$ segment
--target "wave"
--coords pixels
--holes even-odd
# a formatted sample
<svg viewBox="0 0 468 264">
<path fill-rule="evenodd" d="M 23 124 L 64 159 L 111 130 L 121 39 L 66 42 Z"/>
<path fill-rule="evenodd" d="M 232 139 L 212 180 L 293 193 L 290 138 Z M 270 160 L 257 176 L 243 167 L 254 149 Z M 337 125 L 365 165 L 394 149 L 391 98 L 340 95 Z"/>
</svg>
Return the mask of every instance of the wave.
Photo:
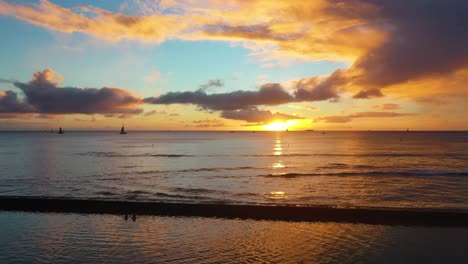
<svg viewBox="0 0 468 264">
<path fill-rule="evenodd" d="M 77 153 L 77 155 L 84 156 L 105 157 L 112 157 L 110 158 L 118 157 L 122 157 L 126 158 L 131 157 L 167 157 L 171 158 L 184 157 L 190 157 L 193 155 L 177 154 L 153 154 L 149 153 L 137 154 L 121 154 L 114 152 L 87 152 L 83 153 Z"/>
<path fill-rule="evenodd" d="M 468 154 L 460 153 L 351 153 L 353 154 L 342 153 L 287 153 L 279 155 L 273 154 L 216 154 L 202 155 L 180 154 L 155 154 L 151 153 L 133 154 L 123 154 L 115 152 L 86 152 L 84 153 L 76 153 L 76 155 L 87 156 L 117 158 L 144 157 L 165 157 L 169 158 L 190 157 L 280 157 L 278 156 L 285 157 L 449 157 L 459 159 L 468 159 Z"/>
<path fill-rule="evenodd" d="M 156 196 L 157 197 L 174 199 L 193 200 L 210 200 L 213 198 L 196 194 L 209 193 L 221 193 L 222 191 L 211 190 L 203 189 L 192 189 L 178 188 L 174 188 L 170 191 L 192 194 L 192 195 L 177 194 L 160 192 L 150 192 L 141 190 L 125 191 L 121 193 L 114 192 L 108 191 L 100 191 L 93 193 L 100 197 L 114 197 L 112 198 L 121 197 L 130 200 L 135 200 L 149 198 Z"/>
<path fill-rule="evenodd" d="M 217 172 L 228 171 L 251 170 L 256 170 L 267 169 L 265 168 L 246 166 L 241 166 L 239 167 L 226 167 L 204 168 L 183 169 L 177 170 L 154 170 L 132 171 L 128 171 L 124 172 L 114 173 L 103 174 L 104 176 L 125 175 L 146 175 L 151 174 L 155 175 L 157 174 L 178 173 L 201 172 Z M 112 177 L 110 178 L 102 178 L 98 180 L 106 181 L 123 180 L 118 177 Z M 100 174 L 95 176 L 101 176 Z"/>
<path fill-rule="evenodd" d="M 318 176 L 464 176 L 468 175 L 468 170 L 464 171 L 459 171 L 437 170 L 415 170 L 411 171 L 376 171 L 360 172 L 352 171 L 346 172 L 324 173 L 275 173 L 259 176 L 268 177 L 293 178 L 299 177 Z"/>
<path fill-rule="evenodd" d="M 153 194 L 155 195 L 155 196 L 167 198 L 174 198 L 192 200 L 212 200 L 212 198 L 204 196 L 187 195 L 173 194 L 165 193 L 161 192 L 157 192 Z"/>
<path fill-rule="evenodd" d="M 200 188 L 188 188 L 177 187 L 169 189 L 173 192 L 181 193 L 198 194 L 227 194 L 230 192 L 219 190 L 215 190 Z"/>
<path fill-rule="evenodd" d="M 464 154 L 430 153 L 355 153 L 351 154 L 337 153 L 314 153 L 310 154 L 304 153 L 293 153 L 289 154 L 283 154 L 279 155 L 271 154 L 251 154 L 229 155 L 223 155 L 226 156 L 230 156 L 253 157 L 276 157 L 280 156 L 285 157 L 312 157 L 316 156 L 335 157 L 447 157 L 460 158 L 465 159 L 463 158 L 468 158 L 468 154 Z M 211 155 L 214 156 L 224 156 L 222 155 Z"/>
<path fill-rule="evenodd" d="M 262 168 L 247 166 L 242 166 L 238 167 L 228 167 L 208 168 L 201 168 L 187 169 L 168 171 L 169 172 L 205 172 L 203 171 L 212 172 L 228 171 L 247 170 L 257 170 L 262 169 Z"/>
<path fill-rule="evenodd" d="M 106 191 L 99 191 L 94 193 L 97 195 L 104 196 L 114 196 L 118 194 L 112 192 Z"/>
</svg>

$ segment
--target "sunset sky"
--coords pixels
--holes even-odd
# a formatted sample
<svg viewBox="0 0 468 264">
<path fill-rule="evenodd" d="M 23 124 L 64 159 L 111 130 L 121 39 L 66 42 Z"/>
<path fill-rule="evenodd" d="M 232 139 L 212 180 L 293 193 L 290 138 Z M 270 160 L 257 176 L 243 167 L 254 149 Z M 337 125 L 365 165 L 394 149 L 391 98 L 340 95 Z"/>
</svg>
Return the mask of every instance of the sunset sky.
<svg viewBox="0 0 468 264">
<path fill-rule="evenodd" d="M 69 130 L 118 130 L 123 123 L 130 130 L 256 130 L 279 129 L 299 130 L 312 129 L 323 130 L 468 130 L 468 1 L 458 0 L 437 1 L 425 0 L 361 0 L 269 1 L 265 0 L 195 1 L 172 0 L 134 1 L 87 0 L 75 1 L 22 1 L 0 0 L 0 130 L 48 130 L 62 126 Z"/>
</svg>

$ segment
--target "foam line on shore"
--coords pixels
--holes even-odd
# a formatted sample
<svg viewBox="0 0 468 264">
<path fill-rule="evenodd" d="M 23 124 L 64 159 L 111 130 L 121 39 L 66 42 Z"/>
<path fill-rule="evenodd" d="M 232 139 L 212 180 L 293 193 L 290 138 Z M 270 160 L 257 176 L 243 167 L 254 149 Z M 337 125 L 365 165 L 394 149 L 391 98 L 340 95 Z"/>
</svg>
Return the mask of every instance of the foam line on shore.
<svg viewBox="0 0 468 264">
<path fill-rule="evenodd" d="M 233 219 L 274 220 L 316 222 L 334 222 L 357 223 L 387 225 L 422 226 L 468 227 L 468 212 L 439 210 L 419 209 L 373 208 L 360 207 L 350 208 L 340 208 L 324 206 L 264 205 L 205 204 L 154 202 L 94 200 L 45 197 L 34 197 L 2 196 L 0 200 L 0 211 L 16 211 L 39 212 L 94 214 L 128 214 L 170 216 L 205 217 L 211 217 Z"/>
</svg>

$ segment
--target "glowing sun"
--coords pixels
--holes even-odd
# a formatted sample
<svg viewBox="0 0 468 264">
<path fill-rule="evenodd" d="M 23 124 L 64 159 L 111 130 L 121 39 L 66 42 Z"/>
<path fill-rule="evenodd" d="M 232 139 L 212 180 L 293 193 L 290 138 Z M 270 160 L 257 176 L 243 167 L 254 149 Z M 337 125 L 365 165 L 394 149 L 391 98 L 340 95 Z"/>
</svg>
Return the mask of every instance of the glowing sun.
<svg viewBox="0 0 468 264">
<path fill-rule="evenodd" d="M 278 121 L 276 121 L 272 123 L 264 126 L 263 128 L 266 130 L 275 131 L 283 131 L 287 130 L 290 126 L 291 125 L 286 122 Z"/>
</svg>

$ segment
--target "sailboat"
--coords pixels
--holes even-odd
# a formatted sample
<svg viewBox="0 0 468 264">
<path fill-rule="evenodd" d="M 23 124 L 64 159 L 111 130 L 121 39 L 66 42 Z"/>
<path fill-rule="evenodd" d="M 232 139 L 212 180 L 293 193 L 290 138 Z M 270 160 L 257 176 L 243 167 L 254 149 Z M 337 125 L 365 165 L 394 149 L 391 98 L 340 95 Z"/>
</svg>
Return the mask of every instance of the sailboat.
<svg viewBox="0 0 468 264">
<path fill-rule="evenodd" d="M 60 126 L 60 130 L 59 128 L 58 134 L 64 134 L 64 132 Z"/>
<path fill-rule="evenodd" d="M 127 132 L 125 132 L 124 127 L 123 125 L 120 132 L 120 134 L 127 134 Z"/>
</svg>

